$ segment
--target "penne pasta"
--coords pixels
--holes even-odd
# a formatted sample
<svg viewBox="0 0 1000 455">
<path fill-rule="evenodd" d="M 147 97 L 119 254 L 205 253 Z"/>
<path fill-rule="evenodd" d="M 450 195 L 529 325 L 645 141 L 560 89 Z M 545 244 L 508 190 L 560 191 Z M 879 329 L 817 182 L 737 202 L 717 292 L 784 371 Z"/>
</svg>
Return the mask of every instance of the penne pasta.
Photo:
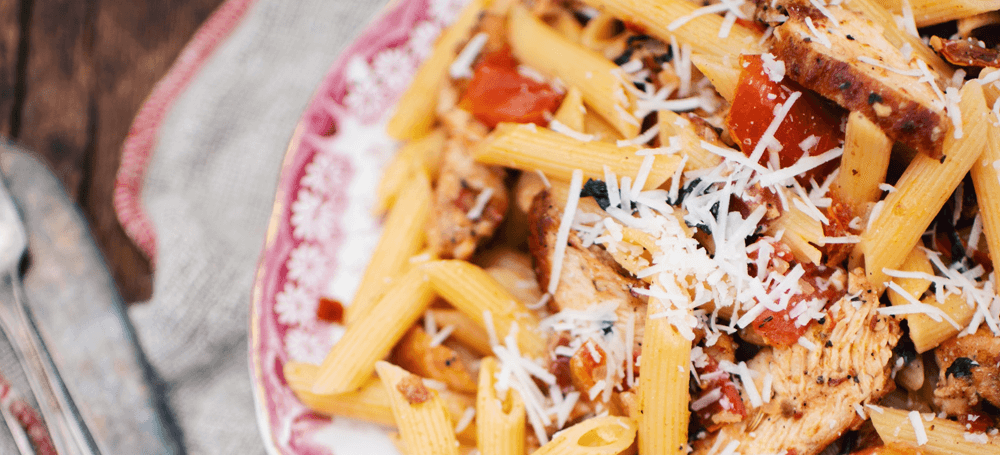
<svg viewBox="0 0 1000 455">
<path fill-rule="evenodd" d="M 358 319 L 371 310 L 387 283 L 408 268 L 410 259 L 425 245 L 425 227 L 431 212 L 432 192 L 429 180 L 422 169 L 415 169 L 403 188 L 398 203 L 393 206 L 385 221 L 382 234 L 362 277 L 351 305 L 347 307 L 345 319 L 349 324 Z"/>
<path fill-rule="evenodd" d="M 483 332 L 482 325 L 461 313 L 460 311 L 448 309 L 432 309 L 428 311 L 440 327 L 454 326 L 455 328 L 451 336 L 468 348 L 480 355 L 489 355 L 492 351 L 487 334 Z"/>
<path fill-rule="evenodd" d="M 623 82 L 616 74 L 620 69 L 613 63 L 599 54 L 565 39 L 522 7 L 516 6 L 511 9 L 508 34 L 514 55 L 529 66 L 558 79 L 569 86 L 579 88 L 586 104 L 611 124 L 625 137 L 631 138 L 639 133 L 640 123 L 629 111 L 632 101 L 622 86 Z"/>
<path fill-rule="evenodd" d="M 582 92 L 575 86 L 569 88 L 559 108 L 554 115 L 553 119 L 569 128 L 582 134 L 585 129 L 584 118 L 586 111 L 583 103 Z"/>
<path fill-rule="evenodd" d="M 864 213 L 867 204 L 877 202 L 882 191 L 878 186 L 885 182 L 893 142 L 884 134 L 880 128 L 859 112 L 852 112 L 848 118 L 845 142 L 835 189 L 838 198 L 850 205 L 854 213 Z"/>
<path fill-rule="evenodd" d="M 645 337 L 643 346 L 641 372 L 639 379 L 639 401 L 640 417 L 638 421 L 638 451 L 643 455 L 686 454 L 689 415 L 688 406 L 690 399 L 688 391 L 688 379 L 690 375 L 691 341 L 683 336 L 672 324 L 669 317 L 657 317 L 655 313 L 671 307 L 669 303 L 660 303 L 655 307 L 650 308 L 645 322 Z"/>
<path fill-rule="evenodd" d="M 397 279 L 385 294 L 365 313 L 349 324 L 345 333 L 324 359 L 311 390 L 314 394 L 326 395 L 347 393 L 359 389 L 372 373 L 376 361 L 386 357 L 393 347 L 424 312 L 434 297 L 431 285 L 424 277 L 424 266 L 411 270 Z M 390 319 L 383 315 L 394 315 Z"/>
<path fill-rule="evenodd" d="M 338 416 L 371 422 L 391 427 L 397 426 L 392 413 L 389 395 L 377 377 L 371 376 L 358 391 L 337 395 L 317 395 L 309 391 L 316 378 L 319 366 L 303 363 L 289 362 L 284 365 L 285 380 L 300 401 L 314 411 L 324 415 Z M 462 419 L 465 410 L 476 404 L 474 398 L 468 395 L 440 389 L 439 394 L 444 403 L 451 421 L 455 423 Z M 457 436 L 464 442 L 475 442 L 476 426 L 474 422 Z"/>
<path fill-rule="evenodd" d="M 1000 119 L 992 118 L 987 123 L 988 136 L 985 148 L 977 164 L 972 167 L 971 174 L 979 207 L 979 211 L 983 224 L 983 232 L 993 264 L 994 270 L 1000 270 L 1000 180 L 997 165 L 1000 160 L 1000 127 L 996 124 Z M 1000 91 L 994 82 L 984 87 L 985 100 L 992 107 L 997 101 Z"/>
<path fill-rule="evenodd" d="M 976 309 L 969 305 L 962 296 L 955 294 L 948 294 L 943 301 L 938 301 L 933 294 L 925 298 L 921 302 L 941 311 L 949 319 L 936 320 L 927 314 L 909 314 L 905 316 L 908 323 L 910 337 L 918 353 L 922 353 L 934 348 L 946 340 L 958 334 L 960 330 L 968 325 L 972 319 Z M 952 325 L 952 321 L 958 326 Z"/>
<path fill-rule="evenodd" d="M 380 360 L 375 367 L 381 381 L 389 396 L 393 414 L 405 447 L 409 455 L 446 455 L 450 454 L 458 455 L 458 445 L 452 425 L 442 400 L 436 391 L 428 389 L 423 384 L 422 379 L 407 372 L 403 369 Z M 404 394 L 403 390 L 411 390 Z M 417 399 L 410 395 L 418 395 Z"/>
<path fill-rule="evenodd" d="M 906 258 L 898 270 L 905 272 L 915 272 L 933 275 L 934 271 L 933 267 L 922 246 L 919 243 L 910 253 Z M 930 286 L 931 282 L 926 279 L 909 277 L 905 278 L 896 277 L 891 280 L 913 298 L 918 299 L 927 291 Z M 888 297 L 893 305 L 902 305 L 912 303 L 905 296 L 893 289 L 889 289 L 887 293 Z"/>
<path fill-rule="evenodd" d="M 467 262 L 456 260 L 444 260 L 435 263 L 425 269 L 428 278 L 437 294 L 482 326 L 494 331 L 501 340 L 516 324 L 518 344 L 524 354 L 535 358 L 542 358 L 545 347 L 545 340 L 537 332 L 538 320 L 536 316 L 512 296 L 483 270 Z M 487 327 L 486 317 L 492 319 L 493 327 Z"/>
<path fill-rule="evenodd" d="M 639 172 L 644 157 L 635 154 L 641 149 L 633 146 L 619 147 L 613 144 L 595 141 L 585 142 L 539 127 L 510 124 L 500 124 L 492 135 L 472 152 L 476 160 L 483 163 L 506 166 L 529 171 L 540 170 L 551 179 L 569 181 L 574 170 L 581 169 L 585 178 L 603 179 L 605 166 L 609 167 L 616 175 L 634 178 Z M 658 155 L 655 160 L 643 189 L 654 189 L 666 182 L 673 174 L 680 160 L 676 155 Z"/>
<path fill-rule="evenodd" d="M 523 455 L 525 451 L 525 406 L 517 391 L 509 390 L 506 397 L 500 399 L 497 395 L 495 387 L 495 376 L 498 371 L 498 365 L 496 359 L 492 357 L 484 357 L 480 366 L 479 383 L 476 401 L 477 429 L 477 446 L 481 455 Z"/>
<path fill-rule="evenodd" d="M 488 0 L 471 0 L 461 13 L 455 23 L 443 32 L 436 43 L 432 54 L 420 67 L 413 82 L 401 98 L 386 128 L 388 134 L 397 139 L 414 139 L 426 135 L 433 126 L 435 117 L 429 113 L 434 112 L 440 87 L 446 80 L 450 63 L 457 53 L 459 44 L 467 38 Z"/>
<path fill-rule="evenodd" d="M 376 361 L 383 358 L 425 311 L 433 298 L 439 296 L 446 300 L 470 318 L 503 338 L 516 324 L 518 344 L 522 352 L 532 357 L 541 358 L 546 343 L 536 329 L 538 324 L 537 317 L 508 293 L 483 270 L 471 264 L 457 260 L 440 260 L 426 263 L 412 269 L 398 279 L 370 310 L 348 325 L 348 329 L 324 360 L 312 392 L 319 394 L 337 394 L 356 390 L 371 372 Z M 486 318 L 492 319 L 492 327 L 486 327 Z M 395 315 L 387 320 L 383 315 Z"/>
<path fill-rule="evenodd" d="M 992 11 L 1000 10 L 1000 0 L 907 0 L 917 27 L 921 28 Z M 902 14 L 904 0 L 876 0 L 879 4 L 887 10 L 897 14 Z"/>
<path fill-rule="evenodd" d="M 884 289 L 886 276 L 882 269 L 898 267 L 917 243 L 919 238 L 954 190 L 973 166 L 986 145 L 987 128 L 982 119 L 987 113 L 982 88 L 978 83 L 970 82 L 962 89 L 960 106 L 964 136 L 960 139 L 955 139 L 953 133 L 946 136 L 943 149 L 945 158 L 940 161 L 918 153 L 896 185 L 896 191 L 890 193 L 884 201 L 884 206 L 862 236 L 861 247 L 865 256 L 866 271 L 869 281 L 877 287 Z"/>
<path fill-rule="evenodd" d="M 738 65 L 738 58 L 727 56 L 725 59 L 703 54 L 692 54 L 691 61 L 694 66 L 711 81 L 717 92 L 727 101 L 732 102 L 735 96 L 735 92 L 739 81 L 740 69 Z M 729 63 L 725 62 L 728 58 Z"/>
<path fill-rule="evenodd" d="M 435 130 L 425 136 L 407 143 L 402 147 L 386 168 L 377 189 L 375 206 L 373 210 L 377 214 L 382 214 L 390 208 L 408 181 L 411 174 L 416 168 L 423 168 L 430 180 L 435 181 L 444 147 L 446 136 L 443 130 Z"/>
<path fill-rule="evenodd" d="M 881 439 L 887 444 L 894 443 L 903 443 L 914 446 L 930 455 L 980 455 L 1000 452 L 1000 436 L 969 432 L 959 423 L 929 415 L 918 414 L 915 419 L 910 416 L 911 412 L 884 407 L 880 407 L 869 413 L 872 422 Z M 918 437 L 918 431 L 914 425 L 921 425 L 920 433 L 924 437 Z M 926 442 L 921 441 L 926 437 Z"/>
<path fill-rule="evenodd" d="M 685 164 L 685 169 L 704 169 L 717 166 L 722 160 L 720 156 L 709 152 L 701 146 L 701 141 L 705 140 L 695 129 L 695 125 L 688 119 L 672 111 L 658 111 L 657 115 L 658 119 L 660 143 L 665 146 L 670 144 L 670 138 L 675 136 L 679 138 L 682 151 L 688 158 Z M 720 141 L 711 141 L 715 145 L 723 146 Z"/>
<path fill-rule="evenodd" d="M 536 455 L 616 455 L 621 453 L 631 445 L 635 439 L 636 427 L 632 420 L 622 417 L 607 416 L 589 419 L 576 424 L 556 434 L 553 439 L 531 454 Z"/>
<path fill-rule="evenodd" d="M 587 4 L 630 23 L 637 24 L 652 35 L 668 43 L 674 38 L 681 44 L 690 45 L 694 53 L 704 54 L 720 58 L 727 55 L 735 57 L 742 53 L 760 53 L 760 34 L 755 30 L 737 23 L 733 25 L 726 38 L 719 38 L 719 32 L 724 18 L 716 14 L 697 14 L 698 4 L 684 0 L 659 0 L 655 1 L 629 0 L 584 0 Z"/>
</svg>

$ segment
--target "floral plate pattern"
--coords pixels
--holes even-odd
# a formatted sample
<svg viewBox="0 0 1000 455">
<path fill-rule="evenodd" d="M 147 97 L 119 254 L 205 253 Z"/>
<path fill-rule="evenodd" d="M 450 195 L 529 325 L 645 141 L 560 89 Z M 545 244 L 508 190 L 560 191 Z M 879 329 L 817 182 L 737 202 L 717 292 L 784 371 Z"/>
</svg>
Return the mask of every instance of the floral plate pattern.
<svg viewBox="0 0 1000 455">
<path fill-rule="evenodd" d="M 285 382 L 281 367 L 288 361 L 319 363 L 344 331 L 343 326 L 317 319 L 316 312 L 320 296 L 349 303 L 379 236 L 379 221 L 371 216 L 375 187 L 385 163 L 391 158 L 398 144 L 384 134 L 384 126 L 395 102 L 408 86 L 420 62 L 430 55 L 436 37 L 455 17 L 465 0 L 404 0 L 393 3 L 350 45 L 331 67 L 300 120 L 285 155 L 268 232 L 252 294 L 250 356 L 258 421 L 267 449 L 271 454 L 336 455 L 396 453 L 383 427 L 343 418 L 327 418 L 314 413 L 297 401 Z"/>
</svg>

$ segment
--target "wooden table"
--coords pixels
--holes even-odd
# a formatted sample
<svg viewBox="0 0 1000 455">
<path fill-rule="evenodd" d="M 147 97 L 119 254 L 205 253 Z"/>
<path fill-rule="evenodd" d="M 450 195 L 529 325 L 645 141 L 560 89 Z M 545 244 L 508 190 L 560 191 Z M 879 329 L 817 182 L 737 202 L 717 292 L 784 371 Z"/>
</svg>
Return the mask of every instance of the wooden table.
<svg viewBox="0 0 1000 455">
<path fill-rule="evenodd" d="M 0 5 L 0 133 L 43 156 L 83 210 L 125 301 L 132 302 L 148 299 L 152 291 L 151 265 L 126 237 L 113 211 L 111 200 L 122 144 L 135 113 L 154 85 L 169 68 L 185 43 L 222 0 L 1 0 Z"/>
</svg>

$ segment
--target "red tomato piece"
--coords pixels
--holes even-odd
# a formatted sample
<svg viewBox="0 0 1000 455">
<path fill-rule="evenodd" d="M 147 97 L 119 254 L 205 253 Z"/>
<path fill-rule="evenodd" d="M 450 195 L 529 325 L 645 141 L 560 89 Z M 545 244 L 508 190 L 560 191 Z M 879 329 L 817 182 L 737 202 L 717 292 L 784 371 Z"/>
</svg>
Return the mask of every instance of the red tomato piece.
<svg viewBox="0 0 1000 455">
<path fill-rule="evenodd" d="M 342 304 L 337 300 L 321 297 L 319 300 L 316 314 L 318 319 L 330 322 L 339 323 L 343 323 L 344 308 Z"/>
<path fill-rule="evenodd" d="M 721 424 L 713 422 L 712 416 L 724 412 L 730 413 L 739 420 L 746 417 L 748 413 L 736 386 L 728 374 L 721 371 L 717 360 L 709 354 L 706 366 L 697 369 L 699 376 L 703 378 L 702 391 L 692 401 L 696 401 L 717 389 L 721 390 L 721 397 L 704 407 L 695 411 L 696 416 L 700 419 L 703 425 L 710 431 L 717 429 Z"/>
<path fill-rule="evenodd" d="M 563 96 L 547 84 L 543 83 L 522 75 L 517 70 L 517 61 L 511 56 L 509 48 L 484 55 L 475 66 L 473 76 L 460 102 L 460 106 L 469 111 L 479 120 L 492 128 L 499 122 L 533 123 L 541 125 L 547 125 L 546 113 L 551 114 L 558 108 Z"/>
<path fill-rule="evenodd" d="M 799 91 L 802 95 L 794 104 L 773 136 L 782 147 L 778 155 L 780 167 L 784 168 L 794 164 L 804 153 L 800 144 L 812 135 L 819 141 L 807 149 L 810 155 L 819 155 L 842 144 L 844 134 L 840 128 L 843 117 L 842 113 L 836 112 L 818 96 L 786 77 L 779 82 L 773 82 L 765 71 L 762 59 L 759 55 L 742 55 L 740 61 L 743 66 L 730 111 L 726 119 L 731 135 L 746 155 L 750 156 L 774 118 L 778 105 L 786 102 L 792 93 Z M 839 160 L 834 160 L 799 177 L 801 183 L 806 184 L 812 176 L 819 181 L 838 165 Z M 769 154 L 766 150 L 759 163 L 766 166 L 769 159 Z"/>
</svg>

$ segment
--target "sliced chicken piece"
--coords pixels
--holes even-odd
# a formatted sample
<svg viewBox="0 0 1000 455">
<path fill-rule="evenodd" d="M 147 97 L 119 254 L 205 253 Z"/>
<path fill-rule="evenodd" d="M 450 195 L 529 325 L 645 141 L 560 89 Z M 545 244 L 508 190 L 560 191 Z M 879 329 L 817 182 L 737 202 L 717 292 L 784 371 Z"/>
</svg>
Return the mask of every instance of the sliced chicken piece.
<svg viewBox="0 0 1000 455">
<path fill-rule="evenodd" d="M 482 165 L 474 162 L 459 140 L 450 140 L 447 146 L 439 178 L 434 191 L 433 212 L 428 224 L 427 236 L 430 247 L 441 258 L 467 259 L 472 256 L 477 246 L 489 239 L 503 219 L 509 205 L 509 196 L 504 182 L 505 172 L 502 168 Z"/>
<path fill-rule="evenodd" d="M 747 363 L 758 384 L 762 384 L 766 374 L 772 375 L 772 396 L 763 406 L 750 410 L 750 417 L 741 422 L 724 426 L 719 431 L 700 441 L 694 453 L 706 454 L 714 444 L 722 447 L 734 440 L 738 440 L 740 453 L 796 453 L 800 455 L 816 454 L 848 430 L 856 428 L 865 420 L 855 411 L 855 406 L 874 402 L 893 388 L 889 361 L 901 333 L 896 319 L 878 314 L 878 295 L 867 282 L 860 268 L 851 274 L 850 285 L 851 296 L 860 292 L 860 297 L 846 296 L 830 307 L 824 322 L 811 329 L 804 337 L 815 346 L 815 351 L 797 344 L 786 348 L 765 348 Z"/>
<path fill-rule="evenodd" d="M 831 5 L 826 8 L 836 20 L 837 24 L 808 2 L 788 0 L 778 4 L 778 11 L 787 13 L 788 19 L 775 28 L 770 50 L 777 58 L 785 63 L 788 77 L 851 111 L 859 111 L 876 124 L 890 137 L 935 158 L 940 158 L 942 143 L 951 126 L 943 102 L 928 83 L 919 81 L 919 77 L 900 73 L 885 68 L 910 71 L 917 67 L 895 47 L 884 38 L 882 27 L 854 11 Z M 758 17 L 775 17 L 769 2 L 760 2 Z"/>
<path fill-rule="evenodd" d="M 934 392 L 934 402 L 944 412 L 950 415 L 965 415 L 983 399 L 996 406 L 1000 406 L 1000 338 L 994 336 L 987 327 L 981 327 L 976 333 L 967 336 L 952 338 L 941 344 L 934 352 L 940 371 L 939 381 Z"/>
<path fill-rule="evenodd" d="M 619 321 L 624 321 L 627 313 L 634 311 L 644 311 L 644 299 L 630 290 L 635 287 L 646 288 L 645 283 L 628 275 L 601 246 L 583 247 L 580 237 L 571 230 L 560 277 L 560 283 L 552 301 L 555 310 L 571 309 L 584 310 L 598 304 L 617 301 Z M 533 257 L 535 271 L 543 290 L 548 287 L 558 228 L 562 214 L 548 191 L 542 191 L 536 197 L 529 215 L 530 232 L 529 237 L 529 248 Z M 640 328 L 644 313 L 636 314 L 637 324 Z"/>
<path fill-rule="evenodd" d="M 1000 50 L 986 47 L 983 42 L 972 38 L 955 40 L 943 39 L 937 36 L 933 36 L 930 40 L 931 47 L 950 63 L 957 66 L 986 68 L 987 67 L 1000 68 Z"/>
<path fill-rule="evenodd" d="M 646 288 L 642 281 L 628 275 L 601 246 L 583 247 L 580 237 L 571 230 L 559 279 L 559 285 L 549 304 L 554 311 L 570 309 L 582 311 L 613 303 L 617 320 L 608 328 L 624 342 L 627 322 L 630 316 L 634 315 L 634 335 L 633 352 L 638 354 L 641 343 L 646 307 L 644 298 L 632 292 L 633 288 Z M 548 287 L 562 209 L 557 206 L 550 192 L 545 190 L 536 195 L 529 214 L 529 248 L 534 260 L 534 267 L 540 286 L 544 289 Z M 605 354 L 597 348 L 596 360 L 591 354 L 591 349 L 584 348 L 579 350 L 567 366 L 570 376 L 577 389 L 586 394 L 588 389 L 606 376 Z M 600 210 L 591 198 L 580 198 L 581 206 L 593 210 Z"/>
</svg>

